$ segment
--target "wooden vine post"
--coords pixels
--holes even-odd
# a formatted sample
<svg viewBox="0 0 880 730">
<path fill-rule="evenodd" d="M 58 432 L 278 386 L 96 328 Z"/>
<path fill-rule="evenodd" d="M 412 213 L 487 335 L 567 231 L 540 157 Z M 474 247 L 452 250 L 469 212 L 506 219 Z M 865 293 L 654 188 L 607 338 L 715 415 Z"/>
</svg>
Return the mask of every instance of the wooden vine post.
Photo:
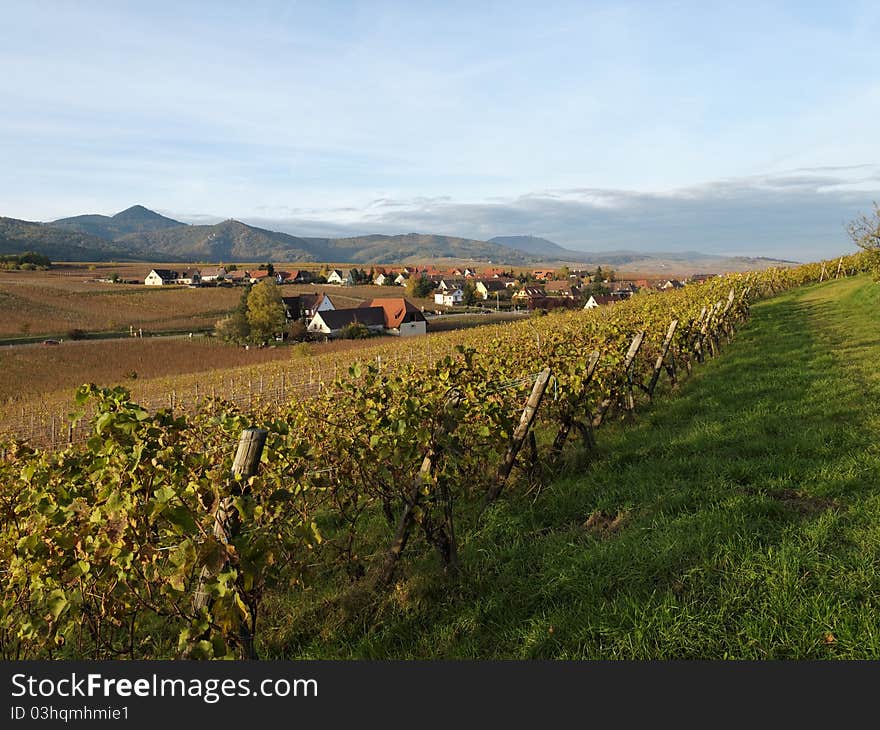
<svg viewBox="0 0 880 730">
<path fill-rule="evenodd" d="M 241 432 L 232 468 L 232 479 L 246 480 L 256 474 L 268 434 L 268 430 L 257 428 L 246 428 Z M 219 499 L 214 514 L 213 536 L 225 545 L 237 536 L 240 525 L 234 511 L 232 496 Z M 202 569 L 197 588 L 193 598 L 193 607 L 197 612 L 209 604 L 208 596 L 204 589 L 204 583 L 212 575 L 207 566 Z M 255 659 L 256 655 L 251 629 L 243 623 L 241 633 L 244 658 Z M 215 573 L 220 571 L 226 566 L 220 566 Z"/>
<path fill-rule="evenodd" d="M 685 360 L 688 374 L 692 372 L 692 365 L 690 355 L 691 353 L 696 354 L 699 359 L 698 351 L 700 347 L 699 343 L 700 333 L 699 335 L 703 320 L 707 313 L 707 308 L 703 306 L 697 318 L 691 322 L 686 340 L 687 344 L 687 356 Z"/>
<path fill-rule="evenodd" d="M 500 495 L 516 460 L 518 454 L 533 424 L 551 376 L 551 370 L 547 368 L 538 374 L 531 392 L 521 416 L 520 421 L 512 437 L 495 481 L 487 491 L 484 507 L 496 500 Z"/>
<path fill-rule="evenodd" d="M 430 446 L 424 457 L 409 494 L 398 522 L 392 542 L 386 554 L 385 559 L 374 580 L 373 588 L 377 590 L 387 586 L 391 581 L 398 563 L 407 543 L 425 487 L 430 482 L 439 452 L 437 442 L 444 436 L 452 431 L 457 423 L 453 413 L 464 399 L 459 391 L 453 391 L 448 398 L 444 411 L 445 417 L 436 430 Z M 453 543 L 450 547 L 451 553 L 450 557 L 454 562 L 456 550 Z M 447 521 L 451 523 L 451 516 L 447 514 Z M 448 535 L 453 541 L 455 535 Z"/>
<path fill-rule="evenodd" d="M 631 368 L 645 337 L 645 332 L 641 331 L 635 335 L 630 345 L 624 360 L 623 367 L 623 376 L 625 380 L 627 389 L 626 396 L 626 407 L 630 412 L 634 407 L 632 391 L 632 375 L 630 371 Z M 613 388 L 611 394 L 601 402 L 598 410 L 592 421 L 592 428 L 598 428 L 601 424 L 618 394 Z"/>
<path fill-rule="evenodd" d="M 843 261 L 843 260 L 842 256 L 839 260 L 837 269 L 835 277 L 835 279 L 839 278 L 841 273 Z M 845 272 L 844 271 L 844 276 L 846 276 Z"/>
<path fill-rule="evenodd" d="M 650 399 L 653 400 L 653 393 L 656 387 L 674 336 L 678 323 L 678 319 L 673 319 L 668 329 L 657 358 L 655 362 L 651 378 L 647 387 L 646 391 Z M 675 379 L 674 358 L 667 368 L 673 385 L 675 385 Z"/>
<path fill-rule="evenodd" d="M 718 300 L 712 310 L 712 314 L 711 325 L 707 332 L 709 347 L 712 357 L 716 357 L 720 350 L 720 341 L 719 332 L 722 325 L 721 314 L 724 305 L 722 300 Z"/>
<path fill-rule="evenodd" d="M 576 424 L 573 414 L 569 412 L 565 415 L 554 439 L 551 449 L 551 453 L 556 456 L 560 454 L 568 437 L 572 426 Z M 600 357 L 599 351 L 595 350 L 590 354 L 585 373 L 581 393 L 581 397 L 585 396 L 588 387 L 592 379 L 598 364 Z M 578 429 L 583 427 L 586 444 L 592 446 L 591 434 L 586 425 L 577 422 Z"/>
</svg>

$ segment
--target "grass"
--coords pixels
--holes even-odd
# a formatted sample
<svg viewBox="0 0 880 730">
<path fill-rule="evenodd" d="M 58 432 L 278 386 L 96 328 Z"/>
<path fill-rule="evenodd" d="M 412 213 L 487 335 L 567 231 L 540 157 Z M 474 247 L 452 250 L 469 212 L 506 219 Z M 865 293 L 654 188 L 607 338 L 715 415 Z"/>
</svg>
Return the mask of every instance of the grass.
<svg viewBox="0 0 880 730">
<path fill-rule="evenodd" d="M 880 657 L 880 388 L 877 360 L 880 355 L 880 287 L 861 277 L 806 288 L 754 306 L 752 320 L 718 358 L 699 367 L 677 392 L 664 394 L 654 407 L 642 406 L 635 425 L 602 427 L 597 453 L 536 495 L 511 494 L 478 520 L 473 513 L 461 521 L 462 575 L 456 582 L 444 577 L 423 545 L 413 544 L 398 584 L 378 609 L 339 610 L 344 583 L 316 582 L 304 592 L 274 597 L 261 639 L 263 657 L 308 658 L 806 659 Z"/>
</svg>

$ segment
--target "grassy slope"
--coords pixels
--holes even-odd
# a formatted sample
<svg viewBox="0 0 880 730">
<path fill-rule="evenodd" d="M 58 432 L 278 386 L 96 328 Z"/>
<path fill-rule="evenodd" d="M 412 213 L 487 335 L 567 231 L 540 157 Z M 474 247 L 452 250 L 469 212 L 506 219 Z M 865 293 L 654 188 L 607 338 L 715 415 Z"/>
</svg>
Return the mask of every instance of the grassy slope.
<svg viewBox="0 0 880 730">
<path fill-rule="evenodd" d="M 432 555 L 424 554 L 376 616 L 343 615 L 325 610 L 276 605 L 266 624 L 264 656 L 407 658 L 412 657 L 548 658 L 880 658 L 880 468 L 880 378 L 876 366 L 880 345 L 880 287 L 860 278 L 803 289 L 753 307 L 753 319 L 721 357 L 701 367 L 677 394 L 641 411 L 635 427 L 601 429 L 598 457 L 532 498 L 514 495 L 485 516 L 478 530 L 462 535 L 463 579 L 453 586 L 437 573 Z M 594 511 L 622 517 L 616 530 L 588 529 L 584 524 Z"/>
</svg>

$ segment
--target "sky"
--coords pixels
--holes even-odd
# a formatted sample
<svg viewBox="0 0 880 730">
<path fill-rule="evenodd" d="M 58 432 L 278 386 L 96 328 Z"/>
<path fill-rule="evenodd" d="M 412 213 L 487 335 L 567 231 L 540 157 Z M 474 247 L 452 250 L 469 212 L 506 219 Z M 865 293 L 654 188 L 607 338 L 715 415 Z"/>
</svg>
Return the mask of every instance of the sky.
<svg viewBox="0 0 880 730">
<path fill-rule="evenodd" d="M 42 221 L 85 213 L 112 214 L 137 203 L 188 223 L 236 219 L 304 236 L 423 232 L 484 239 L 499 235 L 538 235 L 577 250 L 695 251 L 812 260 L 854 250 L 844 226 L 880 198 L 880 148 L 876 140 L 880 105 L 880 3 L 868 2 L 427 2 L 57 2 L 0 0 L 0 215 Z"/>
</svg>

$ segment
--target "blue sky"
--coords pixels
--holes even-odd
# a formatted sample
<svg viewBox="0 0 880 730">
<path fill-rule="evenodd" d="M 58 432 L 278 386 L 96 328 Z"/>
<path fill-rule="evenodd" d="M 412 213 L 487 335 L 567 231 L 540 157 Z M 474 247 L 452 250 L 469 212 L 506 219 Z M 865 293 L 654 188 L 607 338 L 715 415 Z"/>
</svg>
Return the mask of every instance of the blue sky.
<svg viewBox="0 0 880 730">
<path fill-rule="evenodd" d="M 188 222 L 237 218 L 302 235 L 431 232 L 482 238 L 533 233 L 582 250 L 701 251 L 809 259 L 851 250 L 843 226 L 880 198 L 880 160 L 876 131 L 880 110 L 880 7 L 876 2 L 716 3 L 566 3 L 104 2 L 35 2 L 3 4 L 0 28 L 0 169 L 0 214 L 39 221 L 88 212 L 111 214 L 137 202 Z"/>
</svg>

